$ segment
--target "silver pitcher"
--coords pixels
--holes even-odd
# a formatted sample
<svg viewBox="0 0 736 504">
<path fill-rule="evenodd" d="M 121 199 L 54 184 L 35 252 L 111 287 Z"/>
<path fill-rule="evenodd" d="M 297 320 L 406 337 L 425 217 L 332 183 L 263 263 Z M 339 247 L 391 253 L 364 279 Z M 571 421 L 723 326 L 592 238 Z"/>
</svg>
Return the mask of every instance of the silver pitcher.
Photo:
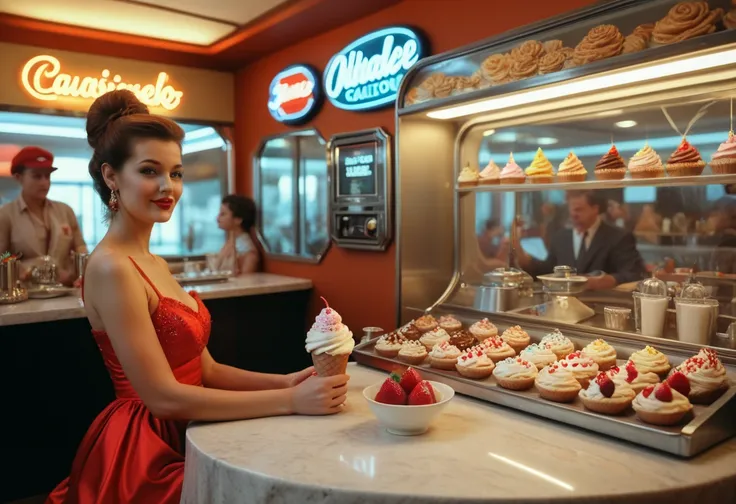
<svg viewBox="0 0 736 504">
<path fill-rule="evenodd" d="M 74 267 L 75 275 L 78 280 L 82 279 L 84 275 L 88 259 L 90 254 L 88 253 L 80 253 L 72 250 L 72 258 Z"/>
<path fill-rule="evenodd" d="M 26 289 L 21 286 L 20 281 L 20 262 L 14 257 L 0 261 L 0 304 L 6 304 L 17 303 L 28 299 L 28 294 Z"/>
<path fill-rule="evenodd" d="M 483 284 L 477 288 L 474 303 L 474 307 L 479 310 L 492 313 L 509 311 L 518 307 L 525 280 L 525 273 L 521 270 L 510 268 L 499 268 L 485 274 L 483 278 Z"/>
</svg>

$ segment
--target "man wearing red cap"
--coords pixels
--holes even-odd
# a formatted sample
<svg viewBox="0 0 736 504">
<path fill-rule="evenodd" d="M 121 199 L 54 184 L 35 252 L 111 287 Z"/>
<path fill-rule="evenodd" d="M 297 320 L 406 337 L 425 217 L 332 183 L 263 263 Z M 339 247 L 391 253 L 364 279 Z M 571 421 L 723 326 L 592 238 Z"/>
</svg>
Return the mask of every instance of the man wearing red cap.
<svg viewBox="0 0 736 504">
<path fill-rule="evenodd" d="M 17 199 L 0 207 L 0 252 L 22 253 L 23 261 L 49 255 L 56 263 L 59 273 L 59 281 L 70 286 L 75 279 L 71 255 L 72 251 L 83 253 L 88 252 L 75 215 L 69 205 L 46 198 L 50 187 L 50 176 L 56 169 L 53 165 L 53 154 L 41 148 L 31 146 L 21 149 L 11 162 L 11 173 L 21 185 L 21 193 Z"/>
</svg>

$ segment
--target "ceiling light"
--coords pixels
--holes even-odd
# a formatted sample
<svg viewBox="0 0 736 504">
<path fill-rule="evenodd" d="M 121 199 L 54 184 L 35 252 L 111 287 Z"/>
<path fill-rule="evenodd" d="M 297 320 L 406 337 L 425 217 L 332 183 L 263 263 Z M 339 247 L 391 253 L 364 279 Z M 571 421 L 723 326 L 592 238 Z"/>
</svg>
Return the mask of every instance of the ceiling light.
<svg viewBox="0 0 736 504">
<path fill-rule="evenodd" d="M 44 136 L 80 139 L 87 139 L 87 134 L 84 128 L 65 127 L 15 123 L 0 122 L 0 133 L 23 135 Z"/>
<path fill-rule="evenodd" d="M 631 128 L 637 125 L 638 124 L 636 121 L 632 120 L 623 120 L 625 121 L 620 121 L 615 123 L 615 126 L 621 128 Z"/>
<path fill-rule="evenodd" d="M 211 127 L 205 127 L 201 128 L 187 132 L 185 136 L 185 141 L 192 141 L 201 139 L 216 134 L 216 131 Z"/>
<path fill-rule="evenodd" d="M 190 154 L 206 150 L 221 148 L 225 147 L 225 143 L 221 137 L 217 136 L 216 138 L 206 140 L 202 140 L 193 142 L 185 142 L 182 146 L 182 155 Z"/>
<path fill-rule="evenodd" d="M 496 131 L 495 129 L 490 129 L 483 132 L 483 136 L 486 137 L 493 135 Z"/>
<path fill-rule="evenodd" d="M 611 74 L 600 75 L 555 85 L 540 89 L 536 89 L 504 96 L 491 98 L 473 103 L 451 107 L 427 113 L 428 117 L 436 119 L 453 119 L 470 115 L 504 109 L 560 98 L 632 84 L 719 67 L 736 64 L 736 49 L 732 48 L 727 50 L 626 70 Z"/>
<path fill-rule="evenodd" d="M 556 138 L 552 137 L 541 137 L 537 139 L 537 144 L 540 145 L 553 145 L 558 143 L 560 141 Z"/>
<path fill-rule="evenodd" d="M 515 132 L 503 132 L 495 134 L 493 138 L 494 142 L 505 143 L 511 143 L 516 142 L 518 137 Z"/>
</svg>

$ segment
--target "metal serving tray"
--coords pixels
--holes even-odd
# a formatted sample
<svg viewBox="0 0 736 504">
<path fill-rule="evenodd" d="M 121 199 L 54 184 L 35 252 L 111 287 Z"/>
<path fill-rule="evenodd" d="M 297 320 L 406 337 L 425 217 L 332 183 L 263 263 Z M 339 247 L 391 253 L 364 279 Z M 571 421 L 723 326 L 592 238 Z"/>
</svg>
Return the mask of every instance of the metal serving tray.
<svg viewBox="0 0 736 504">
<path fill-rule="evenodd" d="M 186 272 L 173 275 L 180 285 L 184 286 L 187 285 L 203 284 L 214 283 L 227 282 L 232 275 L 232 272 L 228 271 L 215 272 L 205 271 L 203 272 Z"/>
<path fill-rule="evenodd" d="M 694 405 L 693 413 L 681 425 L 668 427 L 653 426 L 639 421 L 632 410 L 618 416 L 606 416 L 586 410 L 579 399 L 569 404 L 557 403 L 541 399 L 535 389 L 524 391 L 511 391 L 498 386 L 493 377 L 483 380 L 471 380 L 463 377 L 454 371 L 445 371 L 432 368 L 426 363 L 415 367 L 428 378 L 448 385 L 461 394 L 595 432 L 686 458 L 694 456 L 731 437 L 736 433 L 736 386 L 732 386 L 719 400 L 709 406 Z M 375 339 L 356 346 L 353 355 L 356 361 L 370 367 L 391 371 L 406 364 L 396 359 L 385 358 L 374 352 Z M 733 370 L 727 367 L 729 375 L 733 377 Z M 619 364 L 625 364 L 625 360 L 619 359 Z M 672 359 L 673 364 L 679 359 Z"/>
</svg>

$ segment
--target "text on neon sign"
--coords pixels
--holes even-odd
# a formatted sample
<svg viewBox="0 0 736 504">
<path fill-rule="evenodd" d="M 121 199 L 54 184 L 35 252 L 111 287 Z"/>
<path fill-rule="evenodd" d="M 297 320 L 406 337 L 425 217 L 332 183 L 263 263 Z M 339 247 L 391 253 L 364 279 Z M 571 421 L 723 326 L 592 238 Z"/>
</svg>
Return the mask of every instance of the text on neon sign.
<svg viewBox="0 0 736 504">
<path fill-rule="evenodd" d="M 161 107 L 167 110 L 174 110 L 180 103 L 184 92 L 176 90 L 172 85 L 167 84 L 169 77 L 167 73 L 160 72 L 155 84 L 149 84 L 143 85 L 123 82 L 121 75 L 114 75 L 110 78 L 111 72 L 107 69 L 102 70 L 100 77 L 86 76 L 82 77 L 61 72 L 61 62 L 56 58 L 49 55 L 40 55 L 30 59 L 24 66 L 21 75 L 22 85 L 31 96 L 40 100 L 49 101 L 56 100 L 60 97 L 73 97 L 93 99 L 113 90 L 127 89 L 133 92 L 143 104 L 153 107 Z"/>
</svg>

